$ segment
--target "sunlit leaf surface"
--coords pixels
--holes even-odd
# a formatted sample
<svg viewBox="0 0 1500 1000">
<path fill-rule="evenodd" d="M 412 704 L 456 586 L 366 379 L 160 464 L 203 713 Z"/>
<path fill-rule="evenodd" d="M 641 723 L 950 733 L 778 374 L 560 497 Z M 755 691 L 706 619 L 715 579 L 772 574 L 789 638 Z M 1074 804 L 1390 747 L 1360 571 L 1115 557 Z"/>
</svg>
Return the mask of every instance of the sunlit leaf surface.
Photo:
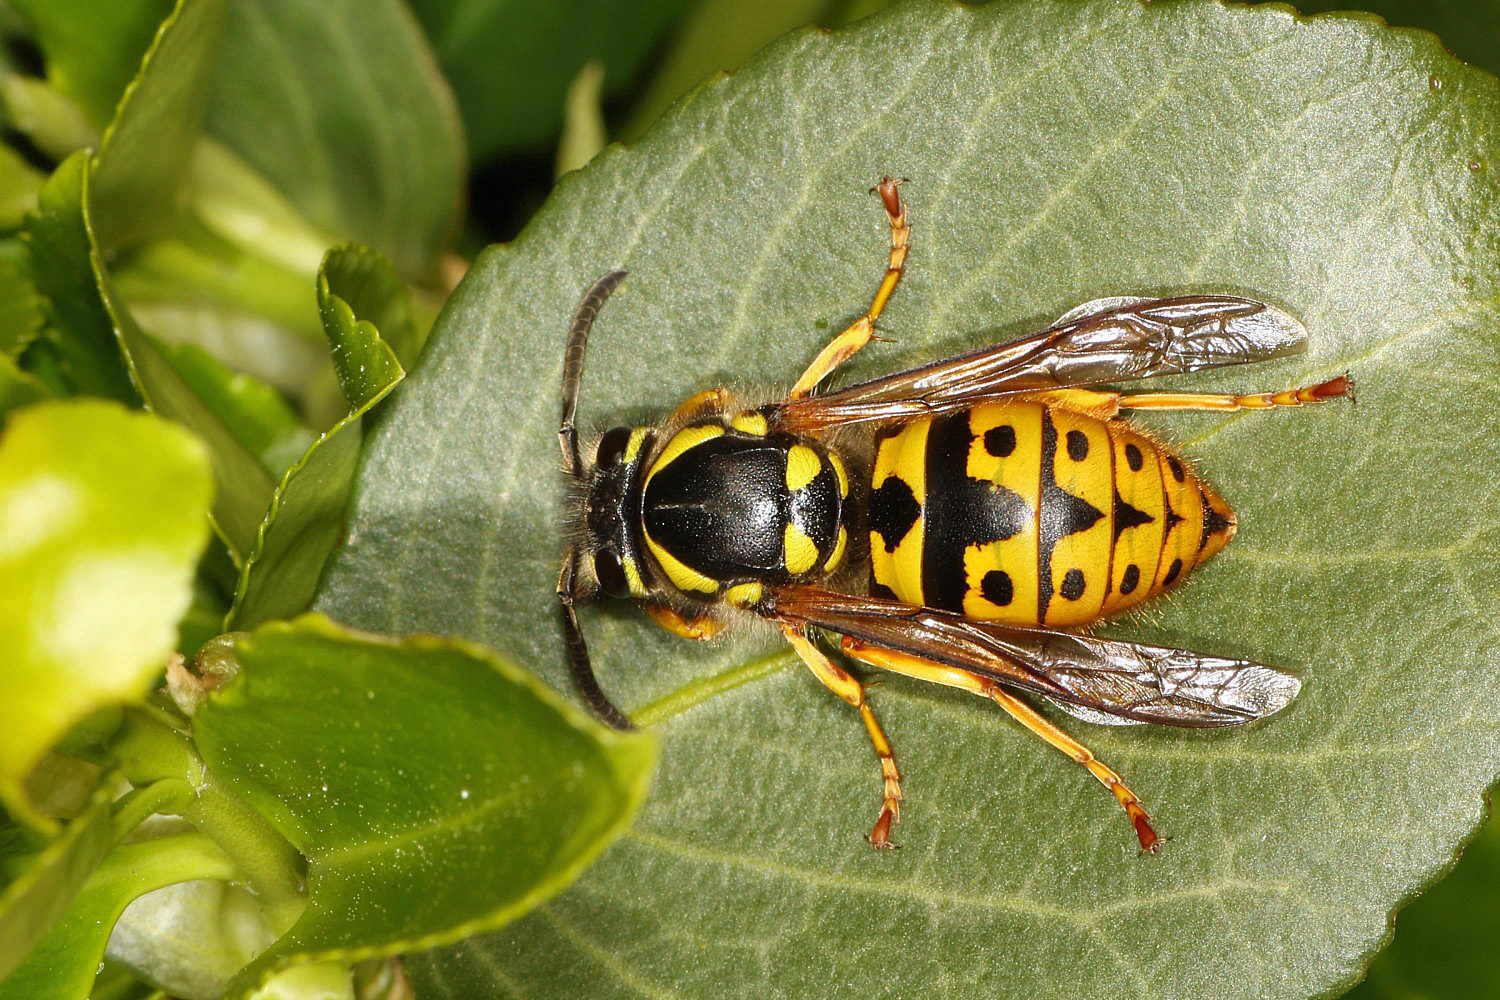
<svg viewBox="0 0 1500 1000">
<path fill-rule="evenodd" d="M 1284 8 L 1177 2 L 1001 2 L 973 9 L 943 3 L 908 4 L 842 31 L 794 33 L 735 75 L 701 89 L 631 148 L 612 150 L 568 180 L 517 242 L 481 257 L 440 321 L 421 365 L 394 395 L 361 472 L 347 546 L 325 585 L 320 606 L 343 621 L 390 631 L 422 629 L 480 638 L 569 688 L 554 597 L 561 493 L 555 438 L 563 333 L 581 290 L 614 266 L 631 271 L 595 329 L 579 413 L 599 425 L 647 418 L 706 385 L 787 385 L 824 340 L 862 310 L 885 262 L 881 210 L 864 192 L 881 174 L 904 175 L 915 233 L 909 274 L 882 322 L 885 337 L 849 365 L 850 381 L 1034 329 L 1076 304 L 1102 295 L 1228 290 L 1281 304 L 1308 325 L 1312 348 L 1300 359 L 1159 384 L 1242 392 L 1307 384 L 1351 369 L 1361 382 L 1360 402 L 1269 414 L 1164 416 L 1142 422 L 1179 445 L 1240 512 L 1240 537 L 1176 597 L 1110 629 L 1138 638 L 1253 658 L 1301 672 L 1304 693 L 1282 716 L 1245 730 L 1213 733 L 1070 726 L 1139 790 L 1172 842 L 1160 859 L 1139 859 L 1118 807 L 1086 774 L 978 700 L 893 677 L 872 692 L 907 776 L 901 852 L 873 853 L 860 837 L 878 809 L 878 772 L 858 720 L 765 635 L 703 647 L 664 636 L 626 606 L 584 612 L 602 683 L 623 707 L 651 719 L 664 740 L 662 772 L 641 821 L 575 887 L 511 928 L 407 965 L 430 996 L 1299 997 L 1347 986 L 1386 934 L 1388 913 L 1451 860 L 1500 764 L 1493 518 L 1500 423 L 1493 401 L 1500 309 L 1500 82 L 1450 57 L 1430 34 L 1390 30 L 1371 17 L 1297 18 Z"/>
</svg>

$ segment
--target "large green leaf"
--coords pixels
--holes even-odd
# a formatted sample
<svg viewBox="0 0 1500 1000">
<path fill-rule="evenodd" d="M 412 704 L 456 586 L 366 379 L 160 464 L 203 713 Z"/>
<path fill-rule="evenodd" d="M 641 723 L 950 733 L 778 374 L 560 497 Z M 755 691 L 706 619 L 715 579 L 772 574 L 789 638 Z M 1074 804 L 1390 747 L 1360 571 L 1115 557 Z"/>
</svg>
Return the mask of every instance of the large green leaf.
<svg viewBox="0 0 1500 1000">
<path fill-rule="evenodd" d="M 416 22 L 398 0 L 241 0 L 232 5 L 208 120 L 208 130 L 268 179 L 316 227 L 380 249 L 408 276 L 427 277 L 452 232 L 463 193 L 464 147 L 457 109 Z"/>
<path fill-rule="evenodd" d="M 1420 27 L 1437 33 L 1448 48 L 1461 58 L 1492 72 L 1500 72 L 1500 11 L 1488 0 L 1449 0 L 1435 4 L 1429 0 L 1365 0 L 1357 7 L 1381 16 L 1395 25 Z M 1346 10 L 1349 6 L 1336 0 L 1311 0 L 1296 6 L 1307 13 Z"/>
<path fill-rule="evenodd" d="M 1349 1000 L 1459 1000 L 1500 994 L 1500 967 L 1494 962 L 1491 947 L 1500 928 L 1500 838 L 1500 826 L 1491 821 L 1480 836 L 1468 845 L 1455 871 L 1398 916 L 1395 941 L 1377 957 L 1365 982 L 1348 995 Z"/>
<path fill-rule="evenodd" d="M 1172 842 L 1161 859 L 1138 859 L 1120 811 L 1086 774 L 978 700 L 894 677 L 872 692 L 906 773 L 902 851 L 876 854 L 860 840 L 877 807 L 878 773 L 856 717 L 765 638 L 701 647 L 664 636 L 627 608 L 587 609 L 584 622 L 606 690 L 664 736 L 663 770 L 642 821 L 573 889 L 501 934 L 408 965 L 431 995 L 744 995 L 1122 997 L 1300 997 L 1348 985 L 1387 932 L 1390 911 L 1450 863 L 1500 765 L 1492 524 L 1500 417 L 1489 398 L 1500 340 L 1500 82 L 1451 58 L 1429 34 L 1389 30 L 1370 17 L 1297 18 L 1285 8 L 1178 2 L 1000 2 L 979 8 L 911 3 L 837 33 L 799 32 L 671 112 L 633 148 L 610 150 L 568 180 L 515 244 L 482 255 L 441 319 L 418 369 L 395 393 L 368 448 L 345 551 L 326 582 L 320 606 L 349 623 L 477 636 L 568 686 L 552 591 L 559 552 L 555 428 L 563 335 L 580 291 L 613 266 L 632 272 L 595 329 L 580 411 L 587 421 L 632 421 L 717 381 L 785 385 L 828 335 L 861 311 L 885 262 L 881 210 L 863 191 L 883 173 L 905 175 L 915 234 L 909 274 L 882 322 L 885 336 L 850 363 L 846 381 L 1008 337 L 1099 295 L 1225 289 L 1287 306 L 1312 332 L 1306 357 L 1160 385 L 1244 391 L 1305 385 L 1351 368 L 1362 383 L 1361 403 L 1265 414 L 1163 416 L 1142 422 L 1182 445 L 1240 512 L 1240 537 L 1175 598 L 1111 629 L 1136 638 L 1255 658 L 1300 671 L 1306 687 L 1292 708 L 1262 726 L 1211 733 L 1069 725 L 1141 792 Z"/>
</svg>

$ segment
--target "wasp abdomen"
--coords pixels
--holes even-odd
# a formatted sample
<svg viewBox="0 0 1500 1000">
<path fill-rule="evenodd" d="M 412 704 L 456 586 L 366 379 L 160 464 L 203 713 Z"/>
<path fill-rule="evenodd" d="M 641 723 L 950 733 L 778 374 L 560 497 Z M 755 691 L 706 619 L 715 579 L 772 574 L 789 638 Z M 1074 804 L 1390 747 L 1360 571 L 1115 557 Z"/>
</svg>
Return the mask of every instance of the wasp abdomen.
<svg viewBox="0 0 1500 1000">
<path fill-rule="evenodd" d="M 1179 458 L 1120 419 L 1109 420 L 1040 402 L 994 403 L 893 428 L 878 438 L 872 477 L 869 522 L 874 592 L 906 602 L 959 612 L 971 618 L 1028 626 L 1067 626 L 1090 622 L 1133 606 L 1164 590 L 1221 548 L 1234 531 L 1234 513 Z"/>
</svg>

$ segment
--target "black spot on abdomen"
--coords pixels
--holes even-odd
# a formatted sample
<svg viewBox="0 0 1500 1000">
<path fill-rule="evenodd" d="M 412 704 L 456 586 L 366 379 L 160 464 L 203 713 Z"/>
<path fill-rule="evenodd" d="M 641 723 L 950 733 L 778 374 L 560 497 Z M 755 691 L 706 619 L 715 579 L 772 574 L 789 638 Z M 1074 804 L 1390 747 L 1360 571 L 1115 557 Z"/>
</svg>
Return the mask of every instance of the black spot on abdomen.
<svg viewBox="0 0 1500 1000">
<path fill-rule="evenodd" d="M 1086 588 L 1086 581 L 1083 571 L 1078 568 L 1071 568 L 1065 575 L 1058 593 L 1064 598 L 1071 601 L 1075 601 L 1081 598 Z"/>
<path fill-rule="evenodd" d="M 1179 558 L 1173 561 L 1169 568 L 1167 573 L 1163 579 L 1163 587 L 1171 585 L 1177 578 L 1181 572 L 1183 564 L 1181 559 Z"/>
<path fill-rule="evenodd" d="M 1006 457 L 1013 453 L 1017 443 L 1016 433 L 1013 426 L 1006 424 L 992 428 L 985 432 L 983 439 L 986 451 L 992 456 L 1001 458 Z"/>
<path fill-rule="evenodd" d="M 1013 583 L 1008 573 L 1000 570 L 991 570 L 984 575 L 981 584 L 981 594 L 985 599 L 998 606 L 1009 606 L 1014 596 L 1014 590 Z"/>
</svg>

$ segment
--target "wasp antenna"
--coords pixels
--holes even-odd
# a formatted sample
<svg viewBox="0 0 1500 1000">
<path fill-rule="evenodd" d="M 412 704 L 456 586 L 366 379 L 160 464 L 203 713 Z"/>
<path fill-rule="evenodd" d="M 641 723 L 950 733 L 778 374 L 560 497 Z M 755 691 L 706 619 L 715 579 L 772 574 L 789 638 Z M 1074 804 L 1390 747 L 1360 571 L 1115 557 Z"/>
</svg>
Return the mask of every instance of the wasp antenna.
<svg viewBox="0 0 1500 1000">
<path fill-rule="evenodd" d="M 587 647 L 575 610 L 577 554 L 571 546 L 565 556 L 557 587 L 557 594 L 564 610 L 565 642 L 575 683 L 591 711 L 605 724 L 618 731 L 633 731 L 636 727 L 608 698 L 600 688 L 592 667 Z"/>
<path fill-rule="evenodd" d="M 583 296 L 575 312 L 570 328 L 565 354 L 562 383 L 562 417 L 559 429 L 559 438 L 568 473 L 577 476 L 581 471 L 581 459 L 578 451 L 576 430 L 574 424 L 578 393 L 583 370 L 588 335 L 599 310 L 610 295 L 626 276 L 625 270 L 615 270 L 598 279 Z"/>
</svg>

